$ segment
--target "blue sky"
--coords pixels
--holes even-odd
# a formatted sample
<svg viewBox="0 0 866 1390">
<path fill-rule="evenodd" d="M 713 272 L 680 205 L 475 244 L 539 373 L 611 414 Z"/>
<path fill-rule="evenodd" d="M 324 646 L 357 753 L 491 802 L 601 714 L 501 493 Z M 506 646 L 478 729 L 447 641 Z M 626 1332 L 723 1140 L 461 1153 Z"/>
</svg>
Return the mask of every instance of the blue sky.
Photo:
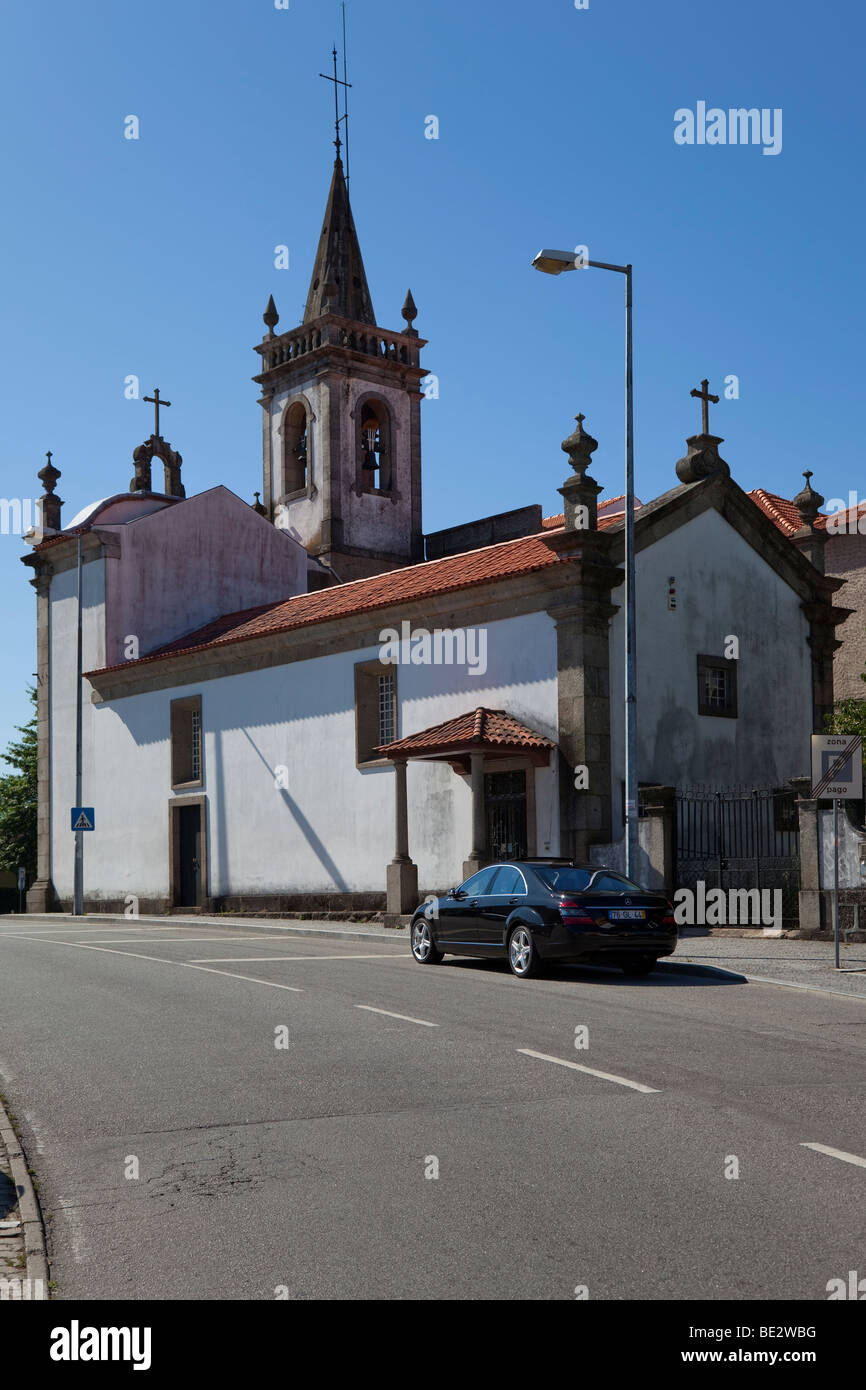
<svg viewBox="0 0 866 1390">
<path fill-rule="evenodd" d="M 636 489 L 645 500 L 676 484 L 674 466 L 701 417 L 688 392 L 706 375 L 717 392 L 730 374 L 739 377 L 739 400 L 723 400 L 710 417 L 738 483 L 794 495 L 808 466 L 826 499 L 864 488 L 859 435 L 852 429 L 862 376 L 863 8 L 792 0 L 731 0 L 723 6 L 686 0 L 593 0 L 581 11 L 569 0 L 348 0 L 352 201 L 377 317 L 384 327 L 402 328 L 400 308 L 411 285 L 441 396 L 423 405 L 425 530 L 535 502 L 554 512 L 567 465 L 559 446 L 579 408 L 599 443 L 593 471 L 609 495 L 623 491 L 622 278 L 592 270 L 553 279 L 529 268 L 539 247 L 588 245 L 592 258 L 635 265 Z M 172 400 L 163 432 L 183 455 L 187 493 L 222 482 L 247 500 L 260 485 L 260 413 L 253 376 L 265 302 L 274 293 L 284 331 L 300 320 L 331 174 L 332 90 L 319 78 L 341 29 L 337 0 L 199 0 L 6 1 L 1 18 L 4 216 L 0 220 L 3 434 L 0 446 L 0 496 L 33 498 L 46 449 L 53 449 L 67 521 L 85 502 L 129 487 L 133 448 L 152 431 L 152 408 L 123 396 L 127 375 Z M 16 536 L 0 535 L 5 660 L 0 702 L 0 748 L 28 712 L 25 689 L 35 667 L 35 601 Z M 758 146 L 676 145 L 674 111 L 697 105 L 783 109 L 782 153 L 767 157 Z M 140 140 L 123 139 L 124 117 L 139 116 Z M 290 269 L 274 269 L 276 245 L 290 247 Z M 426 116 L 439 117 L 439 140 L 425 139 Z"/>
</svg>

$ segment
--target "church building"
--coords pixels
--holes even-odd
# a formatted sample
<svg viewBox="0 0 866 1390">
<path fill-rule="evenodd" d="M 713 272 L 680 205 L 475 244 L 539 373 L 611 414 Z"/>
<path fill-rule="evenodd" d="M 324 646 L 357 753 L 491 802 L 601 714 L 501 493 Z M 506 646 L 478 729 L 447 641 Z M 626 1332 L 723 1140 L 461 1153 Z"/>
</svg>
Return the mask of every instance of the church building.
<svg viewBox="0 0 866 1390">
<path fill-rule="evenodd" d="M 79 616 L 81 635 L 82 804 L 94 807 L 95 830 L 84 837 L 84 905 L 92 911 L 385 912 L 393 919 L 497 857 L 566 855 L 621 865 L 624 830 L 624 504 L 590 476 L 597 444 L 580 413 L 559 454 L 555 421 L 534 469 L 544 501 L 425 535 L 422 517 L 422 349 L 411 291 L 397 331 L 377 323 L 338 150 L 302 324 L 281 333 L 273 297 L 266 307 L 256 380 L 262 414 L 263 480 L 252 506 L 221 485 L 187 498 L 181 479 L 182 458 L 160 434 L 158 392 L 154 434 L 134 451 L 130 486 L 63 521 L 52 460 L 41 472 L 43 529 L 25 558 L 37 596 L 39 779 L 39 874 L 27 897 L 30 911 L 71 908 L 73 883 Z M 806 481 L 787 531 L 735 483 L 715 437 L 704 427 L 672 470 L 670 491 L 635 508 L 638 769 L 641 786 L 779 786 L 808 769 L 809 736 L 832 708 L 836 628 L 848 611 L 833 604 L 842 580 L 824 575 L 825 530 L 815 522 L 822 499 Z"/>
</svg>

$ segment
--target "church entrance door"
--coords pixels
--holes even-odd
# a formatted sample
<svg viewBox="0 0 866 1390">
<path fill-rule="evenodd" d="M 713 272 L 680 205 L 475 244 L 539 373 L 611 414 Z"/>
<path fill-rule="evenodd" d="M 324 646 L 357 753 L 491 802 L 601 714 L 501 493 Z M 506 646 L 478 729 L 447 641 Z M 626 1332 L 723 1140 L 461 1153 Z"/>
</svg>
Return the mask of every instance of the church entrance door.
<svg viewBox="0 0 866 1390">
<path fill-rule="evenodd" d="M 183 907 L 196 907 L 200 905 L 201 897 L 201 806 L 180 806 L 177 813 L 179 820 L 179 889 L 177 905 Z"/>
</svg>

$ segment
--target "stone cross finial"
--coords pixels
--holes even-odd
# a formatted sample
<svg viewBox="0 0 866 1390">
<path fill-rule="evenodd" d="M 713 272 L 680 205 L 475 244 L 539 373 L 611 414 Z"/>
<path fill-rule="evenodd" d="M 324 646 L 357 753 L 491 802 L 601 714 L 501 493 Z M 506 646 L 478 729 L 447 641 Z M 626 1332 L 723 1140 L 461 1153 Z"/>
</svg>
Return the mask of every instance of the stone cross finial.
<svg viewBox="0 0 866 1390">
<path fill-rule="evenodd" d="M 144 396 L 143 400 L 148 403 L 153 403 L 155 406 L 155 428 L 154 433 L 156 437 L 160 437 L 160 429 L 159 412 L 161 406 L 167 408 L 171 406 L 171 402 L 160 399 L 159 389 L 155 387 L 153 397 Z"/>
<path fill-rule="evenodd" d="M 718 395 L 714 395 L 709 392 L 709 384 L 708 379 L 704 379 L 701 384 L 701 389 L 700 391 L 695 388 L 690 391 L 690 395 L 702 401 L 702 433 L 709 436 L 709 402 L 718 403 L 720 399 Z"/>
</svg>

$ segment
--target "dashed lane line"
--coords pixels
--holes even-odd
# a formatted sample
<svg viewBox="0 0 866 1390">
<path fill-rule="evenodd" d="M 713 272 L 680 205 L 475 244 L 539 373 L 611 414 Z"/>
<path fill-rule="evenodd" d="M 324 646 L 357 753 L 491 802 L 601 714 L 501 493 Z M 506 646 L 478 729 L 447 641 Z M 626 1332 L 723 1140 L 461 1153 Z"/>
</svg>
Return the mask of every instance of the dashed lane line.
<svg viewBox="0 0 866 1390">
<path fill-rule="evenodd" d="M 370 1006 L 356 1003 L 355 1008 L 376 1013 L 381 1015 L 431 1028 L 439 1027 L 439 1024 L 400 1014 Z"/>
<path fill-rule="evenodd" d="M 524 1048 L 517 1048 L 519 1053 L 585 1073 L 635 1090 L 645 1094 L 659 1093 L 658 1088 L 654 1088 L 621 1076 L 601 1071 L 564 1059 Z"/>
<path fill-rule="evenodd" d="M 866 1158 L 817 1143 L 811 1142 L 801 1143 L 801 1147 L 806 1147 L 817 1152 L 824 1154 L 860 1167 L 866 1168 Z"/>
</svg>

